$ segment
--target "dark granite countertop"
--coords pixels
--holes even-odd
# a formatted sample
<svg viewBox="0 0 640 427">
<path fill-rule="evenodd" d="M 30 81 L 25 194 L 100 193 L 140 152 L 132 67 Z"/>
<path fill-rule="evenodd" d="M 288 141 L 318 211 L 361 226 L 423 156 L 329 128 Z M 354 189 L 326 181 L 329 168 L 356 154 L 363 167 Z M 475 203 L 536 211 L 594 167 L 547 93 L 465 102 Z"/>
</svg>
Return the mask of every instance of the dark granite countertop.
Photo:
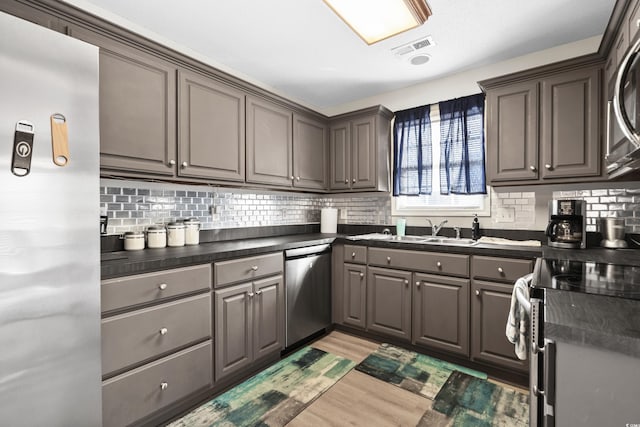
<svg viewBox="0 0 640 427">
<path fill-rule="evenodd" d="M 547 246 L 543 246 L 542 255 L 545 258 L 561 259 L 588 262 L 605 263 L 623 265 L 640 265 L 640 249 L 610 249 L 598 247 L 583 249 L 565 249 L 555 248 Z"/>
<path fill-rule="evenodd" d="M 640 301 L 638 300 L 549 289 L 545 289 L 545 337 L 554 340 L 604 349 L 625 354 L 635 357 L 640 356 Z"/>
<path fill-rule="evenodd" d="M 472 246 L 431 245 L 397 241 L 351 240 L 346 235 L 314 233 L 310 234 L 296 234 L 272 237 L 232 240 L 203 243 L 199 245 L 156 249 L 146 249 L 138 251 L 103 252 L 101 259 L 101 278 L 105 279 L 197 264 L 209 263 L 224 259 L 234 258 L 321 244 L 337 242 L 347 244 L 425 251 L 442 251 L 453 253 L 487 255 L 520 258 L 535 258 L 541 255 L 542 249 L 538 247 L 504 246 L 479 244 Z"/>
</svg>

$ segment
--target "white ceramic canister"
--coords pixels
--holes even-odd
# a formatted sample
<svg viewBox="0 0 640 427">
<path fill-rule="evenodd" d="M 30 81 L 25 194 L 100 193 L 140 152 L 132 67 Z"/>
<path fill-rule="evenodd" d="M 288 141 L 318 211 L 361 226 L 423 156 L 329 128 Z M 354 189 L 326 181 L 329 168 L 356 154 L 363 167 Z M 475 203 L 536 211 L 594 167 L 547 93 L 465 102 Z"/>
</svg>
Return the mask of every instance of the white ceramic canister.
<svg viewBox="0 0 640 427">
<path fill-rule="evenodd" d="M 169 247 L 177 247 L 185 245 L 185 226 L 183 222 L 171 222 L 167 224 L 167 242 Z"/>
<path fill-rule="evenodd" d="M 166 247 L 167 243 L 167 234 L 165 226 L 149 226 L 147 229 L 147 248 L 162 248 Z"/>
<path fill-rule="evenodd" d="M 190 218 L 184 221 L 185 229 L 185 239 L 186 245 L 198 245 L 199 243 L 200 221 L 196 218 Z"/>
<path fill-rule="evenodd" d="M 127 251 L 140 250 L 144 249 L 145 245 L 144 232 L 128 231 L 130 232 L 125 232 L 123 237 L 124 241 L 124 249 Z"/>
</svg>

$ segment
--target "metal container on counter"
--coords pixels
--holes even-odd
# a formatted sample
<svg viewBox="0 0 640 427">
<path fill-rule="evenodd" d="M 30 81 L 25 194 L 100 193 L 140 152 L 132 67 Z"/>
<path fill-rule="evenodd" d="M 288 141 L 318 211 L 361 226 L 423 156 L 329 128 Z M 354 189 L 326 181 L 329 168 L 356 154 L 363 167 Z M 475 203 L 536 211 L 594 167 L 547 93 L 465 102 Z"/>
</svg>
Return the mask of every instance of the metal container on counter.
<svg viewBox="0 0 640 427">
<path fill-rule="evenodd" d="M 124 241 L 124 248 L 126 251 L 141 250 L 145 248 L 145 241 L 144 232 L 130 231 L 124 233 L 123 237 Z"/>
</svg>

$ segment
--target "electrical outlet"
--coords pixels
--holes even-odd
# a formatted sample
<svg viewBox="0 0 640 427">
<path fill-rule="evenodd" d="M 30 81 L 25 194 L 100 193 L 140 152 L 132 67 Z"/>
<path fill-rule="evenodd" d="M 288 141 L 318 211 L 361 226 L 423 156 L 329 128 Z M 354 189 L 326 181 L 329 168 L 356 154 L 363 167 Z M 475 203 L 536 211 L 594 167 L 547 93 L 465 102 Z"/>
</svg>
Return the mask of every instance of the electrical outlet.
<svg viewBox="0 0 640 427">
<path fill-rule="evenodd" d="M 347 209 L 345 208 L 343 208 L 339 210 L 340 214 L 340 219 L 342 220 L 346 220 L 347 218 Z"/>
<path fill-rule="evenodd" d="M 513 208 L 508 208 L 504 207 L 502 208 L 498 208 L 496 212 L 495 220 L 496 222 L 509 223 L 513 223 L 515 220 L 515 209 Z"/>
</svg>

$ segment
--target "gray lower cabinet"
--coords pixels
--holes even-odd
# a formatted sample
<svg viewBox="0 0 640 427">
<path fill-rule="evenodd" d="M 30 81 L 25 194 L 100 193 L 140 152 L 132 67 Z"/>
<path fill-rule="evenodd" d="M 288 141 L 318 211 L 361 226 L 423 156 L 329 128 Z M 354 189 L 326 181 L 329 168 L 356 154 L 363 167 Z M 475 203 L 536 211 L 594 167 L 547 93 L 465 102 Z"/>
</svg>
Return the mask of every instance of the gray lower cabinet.
<svg viewBox="0 0 640 427">
<path fill-rule="evenodd" d="M 528 370 L 528 361 L 521 361 L 515 356 L 514 347 L 507 339 L 505 335 L 505 329 L 510 307 L 513 284 L 520 277 L 532 272 L 533 268 L 533 261 L 529 259 L 517 259 L 474 255 L 471 259 L 471 355 L 472 359 L 508 369 L 523 371 Z"/>
<path fill-rule="evenodd" d="M 411 340 L 411 282 L 412 276 L 410 272 L 374 267 L 369 267 L 367 281 L 367 313 L 366 324 L 369 331 L 377 332 L 407 341 Z"/>
<path fill-rule="evenodd" d="M 348 325 L 364 329 L 366 326 L 366 307 L 367 301 L 366 297 L 367 287 L 367 269 L 366 265 L 349 264 L 345 263 L 343 267 L 343 297 L 342 301 L 343 309 L 343 317 L 342 322 Z"/>
<path fill-rule="evenodd" d="M 103 318 L 101 323 L 102 349 L 102 369 L 103 423 L 104 427 L 130 425 L 165 408 L 170 405 L 213 386 L 213 360 L 211 298 L 212 273 L 210 264 L 195 266 L 105 280 L 101 281 Z"/>
<path fill-rule="evenodd" d="M 178 175 L 184 177 L 205 178 L 244 182 L 245 176 L 245 94 L 241 91 L 199 74 L 184 70 L 178 70 L 178 93 L 179 107 L 178 126 L 179 130 L 178 147 Z"/>
<path fill-rule="evenodd" d="M 280 351 L 284 346 L 284 283 L 282 274 L 246 283 L 215 289 L 214 293 L 215 307 L 215 375 L 218 380 L 238 371 L 263 357 Z"/>
<path fill-rule="evenodd" d="M 413 326 L 412 343 L 418 344 L 463 355 L 469 357 L 469 295 L 470 283 L 468 279 L 448 277 L 418 273 L 414 273 L 413 280 Z"/>
</svg>

